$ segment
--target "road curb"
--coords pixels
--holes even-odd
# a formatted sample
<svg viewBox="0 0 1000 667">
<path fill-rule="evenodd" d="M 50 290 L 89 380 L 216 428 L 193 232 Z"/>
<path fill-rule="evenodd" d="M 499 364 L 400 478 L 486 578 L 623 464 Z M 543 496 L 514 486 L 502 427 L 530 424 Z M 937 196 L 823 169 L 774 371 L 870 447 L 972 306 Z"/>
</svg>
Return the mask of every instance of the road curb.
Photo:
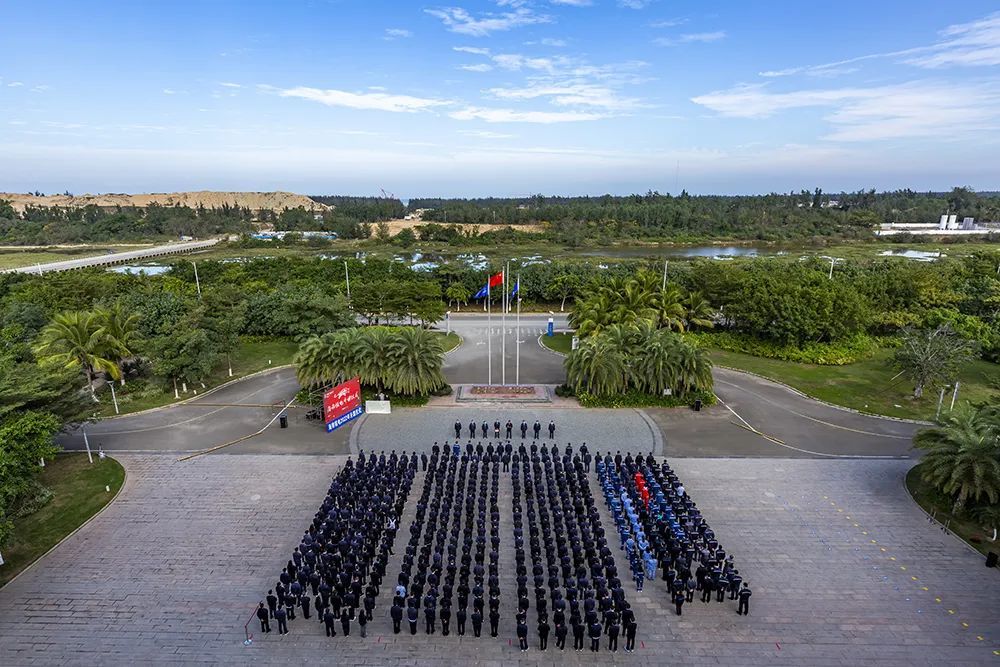
<svg viewBox="0 0 1000 667">
<path fill-rule="evenodd" d="M 928 426 L 934 426 L 933 422 L 928 421 L 894 417 L 890 416 L 867 412 L 828 402 L 806 393 L 786 383 L 761 374 L 733 367 L 717 364 L 713 364 L 714 368 L 719 368 L 752 376 L 777 384 L 800 396 L 835 409 L 859 415 L 886 420 Z"/>
<path fill-rule="evenodd" d="M 537 342 L 540 347 L 547 352 L 557 356 L 565 358 L 567 354 L 556 351 L 544 345 L 542 339 L 545 334 L 540 334 L 537 339 Z"/>
<path fill-rule="evenodd" d="M 909 472 L 915 467 L 920 464 L 920 460 L 916 460 L 913 465 L 904 472 L 901 478 L 901 482 L 904 490 L 907 496 L 918 510 L 926 516 L 929 521 L 938 525 L 944 532 L 964 546 L 978 557 L 985 559 L 985 555 L 977 550 L 964 540 L 948 529 L 943 524 L 930 514 L 915 500 L 906 483 L 906 479 Z"/>
<path fill-rule="evenodd" d="M 243 376 L 230 379 L 223 383 L 205 391 L 201 394 L 193 396 L 165 405 L 147 409 L 141 411 L 100 418 L 96 421 L 103 422 L 149 414 L 177 406 L 186 404 L 205 397 L 221 389 L 252 378 L 280 370 L 294 367 L 294 364 L 284 364 L 286 365 L 275 366 Z"/>
<path fill-rule="evenodd" d="M 0 590 L 2 590 L 14 582 L 31 569 L 64 543 L 104 513 L 107 509 L 111 507 L 125 488 L 129 478 L 126 466 L 120 461 L 106 454 L 106 458 L 112 459 L 122 467 L 124 476 L 121 485 L 112 498 L 103 507 L 33 561 L 5 584 Z"/>
</svg>

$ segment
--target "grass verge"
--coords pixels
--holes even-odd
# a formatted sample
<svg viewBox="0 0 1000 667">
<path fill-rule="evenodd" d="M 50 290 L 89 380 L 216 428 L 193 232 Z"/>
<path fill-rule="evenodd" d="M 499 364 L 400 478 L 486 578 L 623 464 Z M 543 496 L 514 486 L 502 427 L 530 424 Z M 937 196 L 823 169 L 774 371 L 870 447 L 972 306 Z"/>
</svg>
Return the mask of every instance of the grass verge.
<svg viewBox="0 0 1000 667">
<path fill-rule="evenodd" d="M 243 341 L 231 357 L 233 377 L 229 378 L 228 367 L 225 361 L 205 381 L 206 388 L 188 386 L 188 394 L 181 393 L 181 399 L 175 399 L 172 386 L 142 381 L 129 382 L 124 388 L 119 385 L 115 389 L 121 414 L 127 414 L 171 404 L 194 396 L 194 388 L 200 394 L 207 390 L 256 372 L 272 367 L 290 364 L 299 344 L 289 339 Z M 99 417 L 110 417 L 115 415 L 110 389 L 106 387 L 100 393 L 101 403 L 97 411 Z"/>
<path fill-rule="evenodd" d="M 54 492 L 51 501 L 36 512 L 15 520 L 12 537 L 3 550 L 5 564 L 0 567 L 0 588 L 66 536 L 86 521 L 110 502 L 124 482 L 125 472 L 121 464 L 109 457 L 102 460 L 95 456 L 93 465 L 89 463 L 85 453 L 62 453 L 47 464 L 40 474 L 39 481 Z"/>
<path fill-rule="evenodd" d="M 918 505 L 939 522 L 947 526 L 950 531 L 974 548 L 984 554 L 990 551 L 1000 551 L 1000 541 L 992 543 L 987 540 L 993 533 L 984 529 L 976 522 L 966 515 L 954 515 L 951 511 L 953 500 L 922 479 L 921 474 L 921 463 L 908 470 L 905 482 L 908 490 Z"/>
<path fill-rule="evenodd" d="M 900 378 L 893 379 L 897 372 L 890 363 L 891 351 L 883 349 L 864 361 L 841 366 L 823 366 L 756 357 L 742 353 L 711 349 L 710 353 L 713 363 L 758 374 L 789 385 L 808 395 L 827 402 L 869 413 L 901 418 L 931 420 L 935 415 L 938 399 L 938 392 L 929 392 L 920 400 L 912 398 L 912 386 L 907 380 Z M 989 383 L 1000 377 L 1000 366 L 981 360 L 975 360 L 964 367 L 960 375 L 959 401 L 981 402 L 987 400 L 993 391 Z M 944 409 L 950 404 L 950 394 L 945 399 Z"/>
<path fill-rule="evenodd" d="M 457 334 L 453 332 L 448 333 L 440 332 L 435 332 L 442 336 L 442 346 L 445 353 L 449 352 L 457 347 L 461 344 L 461 337 Z"/>
<path fill-rule="evenodd" d="M 563 354 L 567 354 L 571 351 L 573 334 L 571 333 L 561 332 L 563 333 L 556 333 L 552 336 L 542 335 L 540 339 L 543 346 L 553 351 Z"/>
</svg>

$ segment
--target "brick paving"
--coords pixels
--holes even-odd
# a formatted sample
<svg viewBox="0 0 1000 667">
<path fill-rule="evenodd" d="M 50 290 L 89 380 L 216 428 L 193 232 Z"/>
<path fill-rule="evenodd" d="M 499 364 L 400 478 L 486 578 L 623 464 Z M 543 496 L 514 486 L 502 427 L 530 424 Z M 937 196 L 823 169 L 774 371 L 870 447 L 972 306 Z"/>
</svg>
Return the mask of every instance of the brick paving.
<svg viewBox="0 0 1000 667">
<path fill-rule="evenodd" d="M 633 655 L 552 650 L 518 652 L 511 616 L 514 595 L 509 480 L 500 473 L 503 615 L 500 638 L 457 637 L 392 635 L 386 589 L 395 576 L 422 474 L 416 478 L 369 636 L 327 639 L 319 622 L 294 620 L 286 637 L 256 635 L 252 647 L 243 646 L 243 625 L 291 552 L 344 456 L 209 456 L 184 463 L 160 455 L 121 455 L 129 474 L 123 494 L 100 517 L 0 592 L 0 664 L 220 664 L 335 662 L 341 665 L 661 664 L 803 665 L 847 665 L 1000 664 L 999 575 L 982 566 L 982 558 L 929 523 L 906 495 L 901 479 L 910 462 L 897 460 L 679 459 L 670 462 L 755 591 L 749 618 L 735 615 L 735 602 L 688 603 L 680 620 L 669 612 L 661 583 L 647 585 L 643 594 L 628 588 L 628 598 L 636 610 L 640 644 Z"/>
</svg>

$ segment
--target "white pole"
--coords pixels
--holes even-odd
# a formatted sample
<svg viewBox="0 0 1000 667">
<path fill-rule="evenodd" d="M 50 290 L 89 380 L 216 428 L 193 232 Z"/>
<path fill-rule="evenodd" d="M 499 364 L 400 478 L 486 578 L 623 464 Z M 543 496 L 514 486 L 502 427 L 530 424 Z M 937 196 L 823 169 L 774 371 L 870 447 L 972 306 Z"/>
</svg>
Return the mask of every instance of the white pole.
<svg viewBox="0 0 1000 667">
<path fill-rule="evenodd" d="M 38 275 L 42 275 L 43 273 L 40 263 L 36 263 L 36 264 L 38 271 Z"/>
<path fill-rule="evenodd" d="M 501 321 L 501 358 L 502 362 L 501 369 L 501 384 L 506 385 L 505 369 L 506 369 L 506 323 L 507 305 L 508 289 L 507 280 L 507 267 L 505 266 L 503 274 L 503 284 L 502 307 L 503 309 Z"/>
<path fill-rule="evenodd" d="M 349 273 L 348 264 L 346 260 L 344 262 L 346 283 L 347 297 L 348 301 L 352 300 L 351 299 L 350 290 Z"/>
<path fill-rule="evenodd" d="M 447 311 L 446 314 L 446 335 L 450 335 L 450 319 L 451 311 Z"/>
<path fill-rule="evenodd" d="M 113 404 L 115 409 L 116 415 L 120 414 L 119 408 L 116 397 L 114 386 L 114 382 L 110 382 L 109 385 L 110 386 L 113 400 Z"/>
<path fill-rule="evenodd" d="M 957 394 L 959 390 L 960 382 L 956 380 L 950 406 L 949 411 L 952 411 L 954 407 L 957 398 Z"/>
<path fill-rule="evenodd" d="M 667 274 L 668 260 L 665 260 L 664 265 L 663 275 L 662 282 L 662 291 L 666 291 L 667 278 Z"/>
<path fill-rule="evenodd" d="M 935 419 L 937 419 L 940 415 L 941 408 L 945 391 L 945 388 L 941 388 L 939 398 Z"/>
<path fill-rule="evenodd" d="M 202 299 L 202 295 L 200 287 L 200 282 L 198 274 L 196 262 L 192 261 L 194 268 L 194 275 L 196 280 L 196 284 L 197 292 L 199 299 Z"/>
<path fill-rule="evenodd" d="M 490 276 L 488 276 L 486 302 L 488 318 L 487 334 L 488 356 L 488 385 L 492 385 L 492 322 L 491 299 Z"/>
<path fill-rule="evenodd" d="M 520 307 L 521 301 L 519 283 L 519 275 L 518 273 L 516 285 L 517 286 L 516 305 L 517 309 L 516 322 L 516 353 L 515 376 L 515 384 L 520 384 L 519 377 L 519 350 L 521 342 L 520 337 Z"/>
<path fill-rule="evenodd" d="M 831 258 L 831 265 L 828 278 L 832 280 L 833 271 L 836 258 Z"/>
<path fill-rule="evenodd" d="M 89 443 L 89 440 L 85 430 L 83 432 L 83 436 L 89 461 L 92 465 L 93 462 L 92 455 Z"/>
</svg>

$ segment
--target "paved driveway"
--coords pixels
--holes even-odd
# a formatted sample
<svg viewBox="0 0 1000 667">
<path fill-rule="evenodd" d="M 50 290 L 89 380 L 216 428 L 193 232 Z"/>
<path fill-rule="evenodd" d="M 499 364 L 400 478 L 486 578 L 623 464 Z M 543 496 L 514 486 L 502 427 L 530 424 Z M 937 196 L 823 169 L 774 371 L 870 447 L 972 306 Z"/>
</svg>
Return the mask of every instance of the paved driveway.
<svg viewBox="0 0 1000 667">
<path fill-rule="evenodd" d="M 129 475 L 121 496 L 101 516 L 0 592 L 0 664 L 16 666 L 31 664 L 300 663 L 335 661 L 342 665 L 402 664 L 609 664 L 610 655 L 566 652 L 517 651 L 510 614 L 505 612 L 501 638 L 391 635 L 384 590 L 368 637 L 325 639 L 320 624 L 297 619 L 286 637 L 256 635 L 252 647 L 242 646 L 244 623 L 285 562 L 343 457 L 250 455 L 205 457 L 181 464 L 169 456 L 121 455 Z M 909 461 L 680 459 L 673 463 L 678 473 L 754 590 L 750 617 L 737 617 L 733 603 L 688 604 L 681 619 L 668 612 L 660 584 L 627 593 L 637 612 L 641 644 L 634 655 L 617 654 L 614 664 L 757 665 L 887 665 L 996 664 L 1000 633 L 996 602 L 1000 597 L 1000 577 L 967 548 L 926 521 L 900 485 Z M 503 609 L 512 609 L 509 480 L 501 476 Z M 411 495 L 402 523 L 408 526 L 415 496 Z M 398 573 L 400 548 L 388 569 Z"/>
</svg>

